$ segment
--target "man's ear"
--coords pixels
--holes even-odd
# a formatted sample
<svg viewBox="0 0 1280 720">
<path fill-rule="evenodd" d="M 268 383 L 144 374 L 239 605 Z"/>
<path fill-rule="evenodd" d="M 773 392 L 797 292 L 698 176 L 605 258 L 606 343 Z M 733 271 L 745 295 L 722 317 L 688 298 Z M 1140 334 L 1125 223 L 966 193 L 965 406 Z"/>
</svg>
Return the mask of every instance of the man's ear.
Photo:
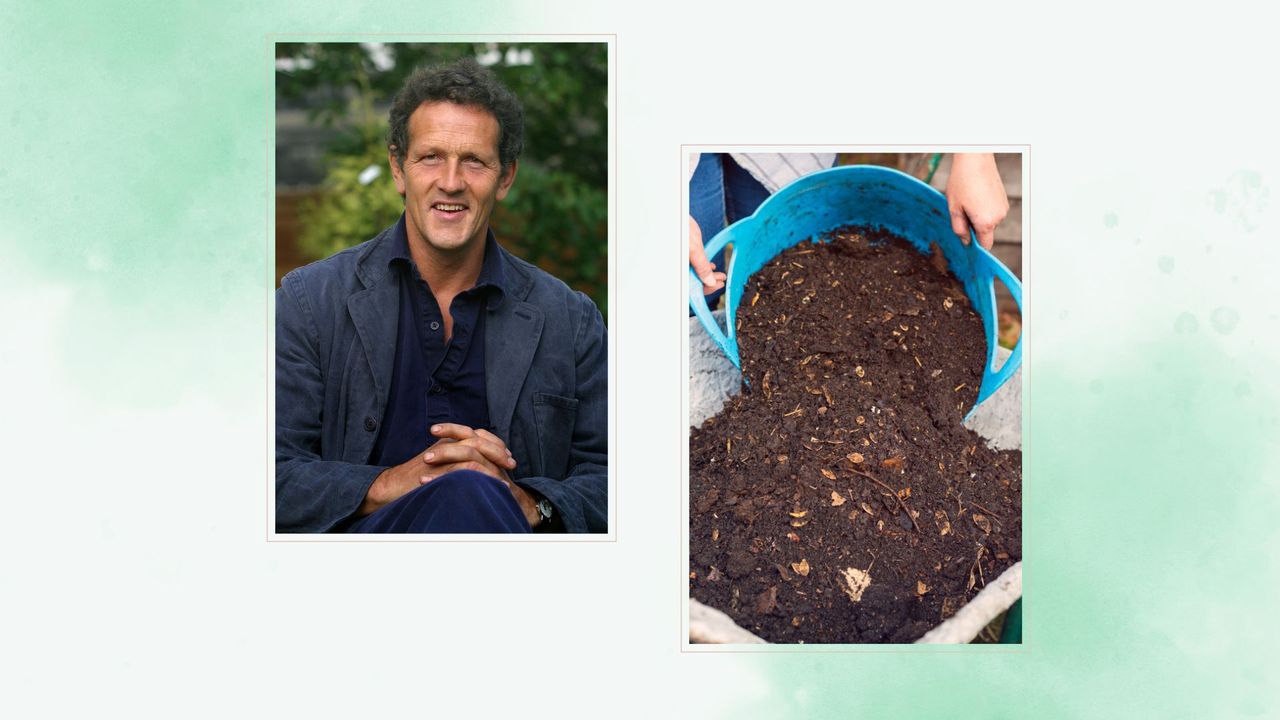
<svg viewBox="0 0 1280 720">
<path fill-rule="evenodd" d="M 395 148 L 393 146 L 388 148 L 388 160 L 397 191 L 402 198 L 406 196 L 406 192 L 402 166 L 398 161 L 395 155 Z"/>
<path fill-rule="evenodd" d="M 514 182 L 517 171 L 518 161 L 513 161 L 505 173 L 503 177 L 500 177 L 496 199 L 500 201 L 505 198 Z"/>
</svg>

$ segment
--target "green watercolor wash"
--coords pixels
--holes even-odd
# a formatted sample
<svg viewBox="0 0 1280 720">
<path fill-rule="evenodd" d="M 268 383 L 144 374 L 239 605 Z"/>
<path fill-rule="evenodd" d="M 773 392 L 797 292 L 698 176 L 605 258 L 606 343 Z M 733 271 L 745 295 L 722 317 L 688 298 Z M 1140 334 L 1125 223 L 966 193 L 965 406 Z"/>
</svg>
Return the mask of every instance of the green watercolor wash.
<svg viewBox="0 0 1280 720">
<path fill-rule="evenodd" d="M 1212 311 L 1210 315 L 1210 323 L 1214 330 L 1223 335 L 1232 333 L 1238 324 L 1240 319 L 1240 313 L 1233 308 L 1224 306 L 1219 306 Z"/>
<path fill-rule="evenodd" d="M 422 6 L 366 7 L 298 2 L 280 4 L 147 2 L 87 4 L 57 0 L 43 3 L 6 3 L 0 10 L 7 31 L 0 47 L 0 79 L 8 96 L 22 101 L 0 112 L 7 153 L 0 181 L 0 249 L 5 262 L 31 282 L 74 288 L 71 304 L 59 321 L 55 352 L 70 387 L 109 406 L 162 407 L 192 393 L 236 403 L 246 382 L 266 388 L 267 303 L 272 283 L 272 187 L 268 172 L 272 127 L 273 40 L 431 40 L 430 34 L 473 31 L 478 14 L 498 7 L 489 3 L 435 4 L 424 21 Z M 520 28 L 521 8 L 503 6 L 503 17 Z"/>
</svg>

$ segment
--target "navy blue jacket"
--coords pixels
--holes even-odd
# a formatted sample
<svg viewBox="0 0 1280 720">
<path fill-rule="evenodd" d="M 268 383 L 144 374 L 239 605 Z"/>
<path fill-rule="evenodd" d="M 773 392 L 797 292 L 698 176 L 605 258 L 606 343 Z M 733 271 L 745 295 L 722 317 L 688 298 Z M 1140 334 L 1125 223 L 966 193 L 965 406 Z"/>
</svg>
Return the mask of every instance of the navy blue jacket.
<svg viewBox="0 0 1280 720">
<path fill-rule="evenodd" d="M 276 293 L 276 524 L 278 532 L 326 532 L 357 510 L 374 478 L 386 468 L 367 464 L 386 408 L 396 342 L 399 294 L 396 279 L 388 264 L 393 251 L 390 228 L 372 240 L 288 273 Z M 553 503 L 568 532 L 607 532 L 607 334 L 599 311 L 586 295 L 569 289 L 563 282 L 500 249 L 506 288 L 504 299 L 492 302 L 485 323 L 487 401 L 491 425 L 518 461 L 512 479 L 541 493 Z"/>
</svg>

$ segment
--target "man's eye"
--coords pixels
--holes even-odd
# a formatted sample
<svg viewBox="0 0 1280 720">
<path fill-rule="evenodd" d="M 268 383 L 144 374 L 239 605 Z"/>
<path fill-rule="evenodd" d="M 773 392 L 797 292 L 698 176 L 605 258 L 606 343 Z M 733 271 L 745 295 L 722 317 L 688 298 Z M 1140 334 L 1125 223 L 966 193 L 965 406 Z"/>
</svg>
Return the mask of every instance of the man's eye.
<svg viewBox="0 0 1280 720">
<path fill-rule="evenodd" d="M 471 166 L 478 167 L 484 167 L 485 163 L 481 159 L 474 157 L 470 157 L 465 159 L 464 158 L 464 162 Z"/>
</svg>

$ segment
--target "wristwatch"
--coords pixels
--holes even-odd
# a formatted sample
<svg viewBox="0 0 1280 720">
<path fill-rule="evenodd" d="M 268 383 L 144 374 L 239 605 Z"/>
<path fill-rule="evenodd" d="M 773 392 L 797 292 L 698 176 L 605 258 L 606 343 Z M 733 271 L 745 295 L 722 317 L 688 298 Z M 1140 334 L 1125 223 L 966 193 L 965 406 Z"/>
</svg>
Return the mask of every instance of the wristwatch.
<svg viewBox="0 0 1280 720">
<path fill-rule="evenodd" d="M 551 518 L 554 512 L 554 506 L 545 498 L 543 498 L 537 502 L 536 507 L 539 513 L 540 523 L 548 522 Z"/>
</svg>

